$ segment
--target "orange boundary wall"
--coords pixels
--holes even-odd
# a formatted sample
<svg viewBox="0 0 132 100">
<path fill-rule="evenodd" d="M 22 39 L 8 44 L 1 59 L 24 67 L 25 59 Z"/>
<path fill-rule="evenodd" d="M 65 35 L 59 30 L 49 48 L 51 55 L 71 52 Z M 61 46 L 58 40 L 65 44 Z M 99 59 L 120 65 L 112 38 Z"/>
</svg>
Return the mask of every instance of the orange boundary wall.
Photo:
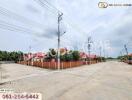
<svg viewBox="0 0 132 100">
<path fill-rule="evenodd" d="M 18 64 L 28 65 L 31 66 L 43 68 L 50 69 L 57 69 L 57 62 L 45 62 L 33 61 L 35 62 L 27 61 L 20 61 L 22 62 L 18 62 Z M 77 67 L 82 65 L 86 65 L 90 63 L 89 62 L 79 61 L 71 61 L 69 62 L 61 62 L 60 65 L 60 69 L 63 69 Z M 97 63 L 97 61 L 91 61 L 91 64 L 93 64 Z"/>
</svg>

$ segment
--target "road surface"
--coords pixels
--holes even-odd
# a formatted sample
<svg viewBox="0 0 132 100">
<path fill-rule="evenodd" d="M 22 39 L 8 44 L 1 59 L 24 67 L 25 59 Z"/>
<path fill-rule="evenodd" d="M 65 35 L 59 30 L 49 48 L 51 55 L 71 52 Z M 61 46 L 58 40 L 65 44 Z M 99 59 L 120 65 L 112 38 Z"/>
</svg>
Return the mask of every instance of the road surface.
<svg viewBox="0 0 132 100">
<path fill-rule="evenodd" d="M 130 65 L 120 62 L 114 61 L 110 61 L 108 62 L 95 64 L 91 65 L 87 65 L 80 67 L 69 69 L 58 71 L 54 71 L 43 69 L 26 66 L 22 65 L 14 64 L 5 64 L 1 65 L 2 73 L 3 77 L 2 82 L 8 82 L 0 86 L 0 88 L 6 88 L 12 89 L 16 92 L 37 92 L 42 93 L 43 99 L 44 100 L 132 100 L 132 65 Z"/>
</svg>

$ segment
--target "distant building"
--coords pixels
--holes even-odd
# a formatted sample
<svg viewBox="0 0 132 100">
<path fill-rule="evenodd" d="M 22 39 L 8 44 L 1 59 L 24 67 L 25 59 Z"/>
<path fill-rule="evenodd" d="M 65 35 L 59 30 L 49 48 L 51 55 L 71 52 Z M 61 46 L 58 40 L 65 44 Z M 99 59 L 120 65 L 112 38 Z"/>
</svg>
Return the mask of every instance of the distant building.
<svg viewBox="0 0 132 100">
<path fill-rule="evenodd" d="M 31 53 L 25 54 L 23 55 L 24 61 L 43 61 L 46 56 L 46 54 L 41 52 L 37 52 L 39 53 Z"/>
<path fill-rule="evenodd" d="M 84 52 L 80 52 L 80 59 L 84 61 L 86 61 L 90 59 L 92 60 L 97 58 L 98 57 L 94 54 L 90 54 L 90 55 Z"/>
</svg>

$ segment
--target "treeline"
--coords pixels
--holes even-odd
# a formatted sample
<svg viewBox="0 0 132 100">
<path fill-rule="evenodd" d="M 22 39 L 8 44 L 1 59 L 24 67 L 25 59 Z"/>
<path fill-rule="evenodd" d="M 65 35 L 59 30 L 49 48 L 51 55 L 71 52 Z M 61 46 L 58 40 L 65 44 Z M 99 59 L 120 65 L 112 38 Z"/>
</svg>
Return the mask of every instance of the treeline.
<svg viewBox="0 0 132 100">
<path fill-rule="evenodd" d="M 15 62 L 19 61 L 23 61 L 25 59 L 23 57 L 24 53 L 20 51 L 6 52 L 8 51 L 0 51 L 0 61 L 15 61 Z M 69 50 L 71 51 L 66 51 L 63 53 L 64 52 L 60 52 L 60 60 L 63 61 L 77 61 L 82 59 L 80 56 L 80 52 L 79 51 L 75 51 Z M 57 51 L 54 49 L 50 49 L 48 53 L 47 51 L 45 58 L 43 59 L 46 61 L 50 61 L 54 59 L 57 61 Z M 105 61 L 106 59 L 103 57 L 97 57 L 91 60 Z M 88 61 L 89 59 L 90 58 L 85 59 Z"/>
<path fill-rule="evenodd" d="M 23 52 L 20 51 L 16 52 L 17 51 L 10 52 L 4 51 L 0 51 L 0 61 L 15 61 L 16 62 L 20 60 L 23 60 Z"/>
</svg>

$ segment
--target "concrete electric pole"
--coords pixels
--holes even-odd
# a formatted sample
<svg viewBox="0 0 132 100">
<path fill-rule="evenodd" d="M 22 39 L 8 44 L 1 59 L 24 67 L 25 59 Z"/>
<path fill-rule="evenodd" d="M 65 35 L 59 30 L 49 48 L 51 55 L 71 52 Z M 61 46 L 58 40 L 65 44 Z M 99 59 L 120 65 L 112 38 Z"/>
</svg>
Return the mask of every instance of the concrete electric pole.
<svg viewBox="0 0 132 100">
<path fill-rule="evenodd" d="M 106 56 L 105 49 L 103 48 L 104 59 Z"/>
<path fill-rule="evenodd" d="M 127 56 L 128 54 L 128 50 L 126 44 L 124 46 Z"/>
<path fill-rule="evenodd" d="M 90 36 L 89 38 L 88 36 L 88 44 L 87 48 L 88 48 L 89 60 L 90 65 L 91 64 L 91 60 L 90 56 L 91 50 L 91 43 L 93 43 Z"/>
<path fill-rule="evenodd" d="M 57 65 L 59 71 L 60 69 L 60 22 L 62 19 L 62 15 L 64 14 L 59 12 L 58 15 L 58 47 L 57 60 L 58 64 Z"/>
<path fill-rule="evenodd" d="M 99 47 L 100 53 L 100 59 L 102 63 L 102 46 Z"/>
</svg>

